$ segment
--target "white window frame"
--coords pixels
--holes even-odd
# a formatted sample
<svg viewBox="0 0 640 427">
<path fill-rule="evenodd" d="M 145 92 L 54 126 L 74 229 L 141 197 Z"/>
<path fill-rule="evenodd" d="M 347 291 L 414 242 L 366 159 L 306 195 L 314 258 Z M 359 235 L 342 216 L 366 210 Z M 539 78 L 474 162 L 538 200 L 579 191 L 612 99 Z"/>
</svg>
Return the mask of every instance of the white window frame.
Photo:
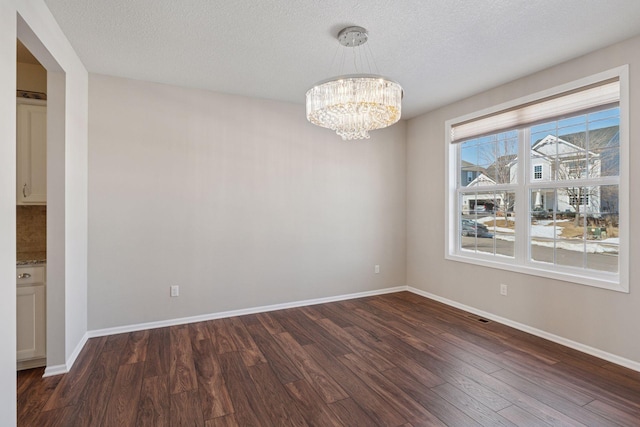
<svg viewBox="0 0 640 427">
<path fill-rule="evenodd" d="M 479 111 L 445 121 L 445 163 L 447 167 L 445 181 L 446 188 L 445 213 L 445 259 L 564 281 L 629 293 L 629 220 L 630 216 L 629 201 L 629 71 L 628 64 L 609 70 Z M 458 155 L 457 145 L 452 142 L 452 128 L 457 124 L 467 122 L 571 91 L 618 77 L 620 86 L 620 127 L 619 198 L 619 273 L 612 273 L 561 266 L 531 261 L 527 226 L 520 226 L 515 231 L 515 258 L 499 257 L 489 254 L 465 252 L 460 249 L 461 230 L 460 230 L 457 194 Z M 535 180 L 525 181 L 524 171 L 533 171 L 524 144 L 519 144 L 518 157 L 525 160 L 517 169 L 517 183 L 530 182 L 526 187 L 540 186 L 538 182 L 532 184 Z M 530 201 L 516 203 L 515 217 L 529 221 Z"/>
</svg>

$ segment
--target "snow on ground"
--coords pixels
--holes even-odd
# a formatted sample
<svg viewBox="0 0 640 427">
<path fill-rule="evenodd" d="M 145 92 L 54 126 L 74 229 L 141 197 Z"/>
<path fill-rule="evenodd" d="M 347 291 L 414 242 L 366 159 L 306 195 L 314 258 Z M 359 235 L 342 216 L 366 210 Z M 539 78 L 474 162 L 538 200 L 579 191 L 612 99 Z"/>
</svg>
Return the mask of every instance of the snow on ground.
<svg viewBox="0 0 640 427">
<path fill-rule="evenodd" d="M 585 249 L 584 243 L 580 242 L 561 239 L 555 240 L 540 240 L 534 238 L 553 239 L 561 236 L 563 228 L 558 226 L 553 227 L 553 220 L 540 220 L 535 224 L 531 226 L 531 236 L 535 239 L 531 240 L 533 245 L 553 248 L 554 246 L 560 249 L 583 252 Z M 595 241 L 588 241 L 586 247 L 586 253 L 618 253 L 619 238 L 607 238 L 607 239 Z M 515 241 L 514 229 L 503 227 L 494 227 L 490 224 L 494 221 L 494 217 L 484 217 L 477 220 L 478 223 L 483 223 L 493 232 L 496 239 L 507 241 Z M 556 223 L 570 221 L 569 220 L 557 220 Z M 511 222 L 516 221 L 510 217 L 506 219 Z M 505 218 L 495 218 L 499 220 Z"/>
</svg>

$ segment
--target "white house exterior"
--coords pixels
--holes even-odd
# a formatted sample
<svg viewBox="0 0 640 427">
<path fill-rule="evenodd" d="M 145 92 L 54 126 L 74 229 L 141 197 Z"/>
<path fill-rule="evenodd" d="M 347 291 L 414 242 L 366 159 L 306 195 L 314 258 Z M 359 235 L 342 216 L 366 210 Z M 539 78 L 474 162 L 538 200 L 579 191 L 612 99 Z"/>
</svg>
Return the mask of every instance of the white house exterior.
<svg viewBox="0 0 640 427">
<path fill-rule="evenodd" d="M 531 191 L 531 210 L 564 213 L 598 214 L 601 210 L 599 187 L 589 188 L 568 186 L 559 188 L 545 188 L 546 183 L 560 180 L 567 181 L 580 178 L 597 178 L 601 176 L 602 161 L 599 154 L 585 149 L 553 135 L 548 135 L 531 146 L 530 165 L 531 183 L 540 182 L 540 187 Z M 505 205 L 506 196 L 503 192 L 490 190 L 496 185 L 496 181 L 488 176 L 488 172 L 469 165 L 465 166 L 463 184 L 469 188 L 477 189 L 477 192 L 464 194 L 461 201 L 463 214 L 488 211 L 507 211 L 510 207 Z M 510 181 L 514 182 L 517 175 L 517 162 L 514 157 L 508 164 Z"/>
<path fill-rule="evenodd" d="M 598 187 L 593 188 L 575 187 L 569 186 L 560 188 L 556 191 L 552 188 L 543 188 L 546 182 L 561 180 L 569 181 L 573 179 L 592 177 L 596 178 L 601 176 L 602 163 L 599 154 L 587 150 L 553 135 L 548 135 L 531 147 L 530 165 L 531 183 L 540 182 L 541 188 L 531 191 L 531 210 L 539 210 L 563 212 L 594 214 L 600 212 L 600 192 Z M 510 175 L 513 179 L 517 174 L 517 164 L 513 162 Z"/>
</svg>

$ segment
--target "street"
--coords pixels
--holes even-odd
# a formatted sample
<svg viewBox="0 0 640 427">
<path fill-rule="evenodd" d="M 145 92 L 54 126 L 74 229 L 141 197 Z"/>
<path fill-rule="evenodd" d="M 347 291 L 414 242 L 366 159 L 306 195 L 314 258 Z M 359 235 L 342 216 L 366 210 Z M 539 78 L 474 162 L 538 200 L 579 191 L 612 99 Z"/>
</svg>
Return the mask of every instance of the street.
<svg viewBox="0 0 640 427">
<path fill-rule="evenodd" d="M 611 272 L 618 272 L 618 255 L 607 253 L 587 253 L 587 268 L 595 270 Z M 514 242 L 506 240 L 489 238 L 477 238 L 477 248 L 478 252 L 494 253 L 494 242 L 495 244 L 495 252 L 498 254 L 512 257 L 514 254 Z M 583 267 L 584 253 L 579 251 L 575 251 L 556 248 L 556 263 L 560 265 L 580 267 Z M 532 259 L 536 261 L 543 262 L 553 263 L 554 255 L 554 248 L 542 246 L 532 245 Z M 472 250 L 476 247 L 476 237 L 462 237 L 462 248 Z"/>
</svg>

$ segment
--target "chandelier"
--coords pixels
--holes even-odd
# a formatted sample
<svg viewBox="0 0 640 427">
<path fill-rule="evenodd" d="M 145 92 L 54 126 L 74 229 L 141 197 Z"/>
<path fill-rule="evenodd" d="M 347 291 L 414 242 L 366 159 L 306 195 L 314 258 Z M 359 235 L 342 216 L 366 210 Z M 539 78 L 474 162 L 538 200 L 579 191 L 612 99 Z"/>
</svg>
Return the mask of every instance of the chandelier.
<svg viewBox="0 0 640 427">
<path fill-rule="evenodd" d="M 319 82 L 306 93 L 306 107 L 307 119 L 313 124 L 334 130 L 343 140 L 364 139 L 369 139 L 369 131 L 387 127 L 397 122 L 401 116 L 401 101 L 403 94 L 402 88 L 398 83 L 381 76 L 373 74 L 350 74 Z M 338 42 L 345 47 L 355 48 L 367 42 L 368 36 L 366 29 L 359 27 L 346 27 L 338 35 Z M 367 58 L 367 63 L 373 62 Z"/>
</svg>

